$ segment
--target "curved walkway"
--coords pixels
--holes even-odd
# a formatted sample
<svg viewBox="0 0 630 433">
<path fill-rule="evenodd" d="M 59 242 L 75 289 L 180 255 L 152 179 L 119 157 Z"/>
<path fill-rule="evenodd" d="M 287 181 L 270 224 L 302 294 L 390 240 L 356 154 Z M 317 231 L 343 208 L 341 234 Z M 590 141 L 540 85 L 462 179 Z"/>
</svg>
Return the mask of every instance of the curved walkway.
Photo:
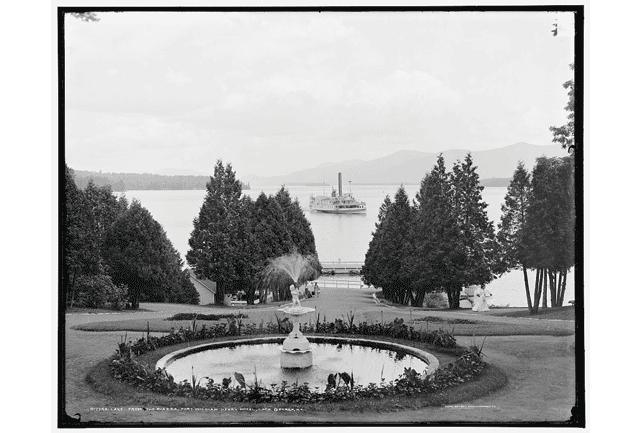
<svg viewBox="0 0 630 433">
<path fill-rule="evenodd" d="M 483 350 L 488 361 L 502 368 L 508 374 L 509 384 L 497 393 L 454 407 L 425 408 L 419 411 L 406 411 L 391 413 L 326 413 L 331 421 L 356 423 L 445 421 L 478 422 L 520 422 L 563 421 L 568 419 L 575 399 L 575 376 L 574 335 L 559 337 L 544 335 L 486 336 Z M 190 413 L 174 412 L 129 412 L 126 407 L 121 411 L 98 411 L 93 408 L 111 408 L 112 403 L 107 397 L 97 393 L 84 380 L 90 368 L 113 353 L 124 332 L 87 332 L 70 329 L 75 325 L 92 322 L 115 321 L 137 318 L 156 319 L 169 317 L 179 312 L 224 313 L 235 311 L 239 308 L 142 303 L 141 307 L 144 311 L 103 314 L 87 314 L 75 313 L 66 315 L 66 369 L 75 373 L 66 379 L 66 408 L 69 415 L 81 413 L 83 421 L 130 422 L 190 422 Z M 321 297 L 302 301 L 303 306 L 314 307 L 330 319 L 344 317 L 352 310 L 356 321 L 380 319 L 382 313 L 384 321 L 390 321 L 395 317 L 418 319 L 429 316 L 465 318 L 482 322 L 507 323 L 527 327 L 543 326 L 547 329 L 573 330 L 573 321 L 502 317 L 484 314 L 472 314 L 458 311 L 430 310 L 388 307 L 374 302 L 372 296 L 373 290 L 359 289 L 322 289 Z M 202 422 L 243 422 L 286 421 L 319 422 L 322 415 L 304 413 L 256 412 L 206 412 Z M 273 317 L 279 305 L 240 310 L 254 321 L 266 316 Z M 458 344 L 467 345 L 472 343 L 471 337 L 458 337 Z M 142 335 L 138 332 L 128 332 L 128 338 L 136 339 Z"/>
</svg>

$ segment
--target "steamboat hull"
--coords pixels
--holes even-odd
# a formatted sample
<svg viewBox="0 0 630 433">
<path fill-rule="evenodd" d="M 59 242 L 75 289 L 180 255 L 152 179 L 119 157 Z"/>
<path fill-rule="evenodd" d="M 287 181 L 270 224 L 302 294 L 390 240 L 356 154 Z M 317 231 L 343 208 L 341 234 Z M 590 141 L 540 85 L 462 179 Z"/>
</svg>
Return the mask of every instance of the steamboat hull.
<svg viewBox="0 0 630 433">
<path fill-rule="evenodd" d="M 365 208 L 349 209 L 325 209 L 311 208 L 310 211 L 313 212 L 317 212 L 335 214 L 362 214 L 366 213 L 366 209 Z"/>
</svg>

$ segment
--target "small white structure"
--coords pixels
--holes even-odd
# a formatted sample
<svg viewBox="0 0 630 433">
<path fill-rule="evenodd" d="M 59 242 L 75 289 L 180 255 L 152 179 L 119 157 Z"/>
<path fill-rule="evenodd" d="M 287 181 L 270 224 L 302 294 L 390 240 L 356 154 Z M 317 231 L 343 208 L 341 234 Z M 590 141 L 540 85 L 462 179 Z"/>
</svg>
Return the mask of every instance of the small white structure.
<svg viewBox="0 0 630 433">
<path fill-rule="evenodd" d="M 215 304 L 216 287 L 216 282 L 209 280 L 200 279 L 195 275 L 191 269 L 188 269 L 190 278 L 190 280 L 197 291 L 199 295 L 199 305 Z"/>
<path fill-rule="evenodd" d="M 482 312 L 489 311 L 489 308 L 487 300 L 492 296 L 485 288 L 479 287 L 474 292 L 474 297 L 472 311 L 478 312 Z"/>
<path fill-rule="evenodd" d="M 313 358 L 312 349 L 309 342 L 300 331 L 300 317 L 316 310 L 315 309 L 299 305 L 299 298 L 295 304 L 296 295 L 294 298 L 294 302 L 292 306 L 283 308 L 278 310 L 292 317 L 292 331 L 284 341 L 281 349 L 280 364 L 282 368 L 295 368 L 299 369 L 311 367 L 313 363 Z M 295 288 L 292 286 L 292 293 Z"/>
</svg>

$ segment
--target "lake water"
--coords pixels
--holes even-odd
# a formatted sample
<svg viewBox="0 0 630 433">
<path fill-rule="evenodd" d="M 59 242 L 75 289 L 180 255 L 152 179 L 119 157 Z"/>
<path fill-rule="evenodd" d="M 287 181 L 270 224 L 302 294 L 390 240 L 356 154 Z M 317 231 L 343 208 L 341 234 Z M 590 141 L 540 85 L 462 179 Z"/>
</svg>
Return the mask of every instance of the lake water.
<svg viewBox="0 0 630 433">
<path fill-rule="evenodd" d="M 387 194 L 392 200 L 399 186 L 393 185 L 352 185 L 352 192 L 356 199 L 366 202 L 367 210 L 366 214 L 342 215 L 308 212 L 309 195 L 323 193 L 322 187 L 300 186 L 292 186 L 286 187 L 292 198 L 297 198 L 311 224 L 320 261 L 363 261 L 377 221 L 378 210 Z M 198 215 L 205 196 L 205 190 L 149 191 L 125 191 L 127 199 L 137 198 L 142 204 L 164 228 L 169 238 L 184 260 L 188 247 L 188 240 L 193 228 L 193 219 Z M 527 306 L 526 302 L 522 271 L 511 272 L 492 282 L 488 287 L 493 296 L 491 303 L 496 305 Z M 496 223 L 500 220 L 502 203 L 507 192 L 507 187 L 486 187 L 483 192 L 483 198 L 487 205 L 488 218 Z M 258 186 L 243 192 L 255 200 L 262 191 L 268 194 L 274 194 L 279 190 L 280 186 Z M 565 297 L 565 304 L 574 298 L 574 274 L 569 272 Z M 419 191 L 420 185 L 404 185 L 410 200 Z M 530 286 L 533 286 L 535 274 L 530 272 Z M 325 192 L 330 193 L 330 185 Z"/>
</svg>

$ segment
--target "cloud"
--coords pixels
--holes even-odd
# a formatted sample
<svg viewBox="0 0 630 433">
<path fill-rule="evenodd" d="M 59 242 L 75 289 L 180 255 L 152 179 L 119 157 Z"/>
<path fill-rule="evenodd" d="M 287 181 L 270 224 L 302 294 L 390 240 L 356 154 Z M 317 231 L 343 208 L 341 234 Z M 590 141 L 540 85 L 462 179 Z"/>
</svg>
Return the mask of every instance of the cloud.
<svg viewBox="0 0 630 433">
<path fill-rule="evenodd" d="M 94 166 L 135 167 L 134 171 L 172 166 L 171 160 L 200 171 L 221 155 L 245 172 L 277 171 L 289 155 L 296 155 L 296 165 L 326 162 L 332 159 L 380 155 L 402 148 L 440 150 L 455 147 L 502 145 L 548 134 L 548 125 L 564 123 L 567 92 L 560 85 L 570 77 L 568 68 L 571 38 L 553 38 L 550 33 L 555 14 L 349 13 L 105 13 L 98 24 L 82 25 L 76 20 L 66 23 L 66 107 L 84 110 L 81 115 L 70 113 L 66 125 L 68 156 Z"/>
<path fill-rule="evenodd" d="M 66 129 L 66 154 L 70 166 L 74 164 L 79 168 L 113 171 L 153 171 L 164 167 L 167 160 L 172 165 L 179 161 L 182 167 L 188 166 L 202 153 L 212 149 L 221 150 L 223 145 L 220 137 L 211 129 L 198 128 L 188 123 L 163 117 L 143 114 L 117 114 L 69 110 L 66 114 L 67 121 L 72 127 Z"/>
<path fill-rule="evenodd" d="M 176 73 L 169 67 L 167 67 L 166 80 L 168 82 L 175 85 L 180 88 L 186 84 L 193 81 L 190 77 L 186 76 L 181 71 Z"/>
<path fill-rule="evenodd" d="M 404 103 L 410 103 L 414 106 L 424 106 L 437 103 L 456 104 L 460 101 L 457 92 L 445 85 L 439 80 L 425 72 L 416 70 L 410 71 L 396 70 L 384 78 L 370 81 L 361 79 L 349 93 L 350 99 L 348 105 L 357 104 L 363 104 L 371 106 L 387 107 Z"/>
</svg>

